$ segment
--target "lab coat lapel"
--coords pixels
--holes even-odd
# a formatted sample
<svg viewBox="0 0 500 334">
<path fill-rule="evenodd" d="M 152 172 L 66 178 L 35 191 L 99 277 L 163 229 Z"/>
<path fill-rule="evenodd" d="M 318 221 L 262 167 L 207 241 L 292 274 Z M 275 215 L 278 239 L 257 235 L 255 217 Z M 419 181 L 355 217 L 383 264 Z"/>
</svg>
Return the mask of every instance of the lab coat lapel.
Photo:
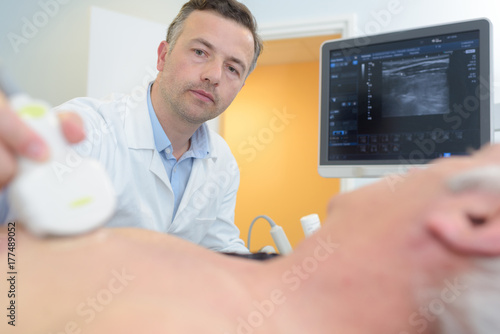
<svg viewBox="0 0 500 334">
<path fill-rule="evenodd" d="M 153 149 L 153 155 L 149 167 L 151 172 L 157 176 L 169 189 L 173 192 L 168 176 L 162 161 L 159 152 L 155 149 Z"/>
<path fill-rule="evenodd" d="M 124 123 L 124 127 L 126 134 L 126 138 L 131 155 L 139 154 L 142 159 L 146 157 L 150 159 L 149 170 L 154 174 L 171 190 L 172 190 L 169 179 L 164 167 L 159 153 L 156 149 L 154 141 L 153 131 L 147 105 L 147 98 L 138 100 L 133 98 L 133 96 L 129 96 L 126 115 Z M 144 156 L 144 151 L 148 151 L 151 153 Z"/>
<path fill-rule="evenodd" d="M 214 164 L 212 158 L 205 158 L 203 159 L 194 159 L 192 168 L 190 176 L 185 192 L 178 209 L 178 213 L 182 212 L 189 204 L 192 200 L 193 195 L 206 183 L 213 169 Z"/>
</svg>

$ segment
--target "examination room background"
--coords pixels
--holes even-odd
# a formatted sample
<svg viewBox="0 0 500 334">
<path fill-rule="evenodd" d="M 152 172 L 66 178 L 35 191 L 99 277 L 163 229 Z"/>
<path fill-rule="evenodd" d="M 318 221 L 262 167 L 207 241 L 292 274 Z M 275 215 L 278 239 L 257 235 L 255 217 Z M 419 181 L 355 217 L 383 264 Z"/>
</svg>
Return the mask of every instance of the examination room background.
<svg viewBox="0 0 500 334">
<path fill-rule="evenodd" d="M 303 238 L 299 220 L 301 216 L 316 212 L 324 220 L 327 200 L 339 191 L 339 179 L 321 179 L 316 172 L 318 129 L 318 59 L 308 59 L 300 62 L 258 66 L 235 101 L 220 121 L 220 133 L 226 138 L 240 166 L 242 179 L 236 207 L 236 222 L 245 241 L 251 219 L 260 214 L 267 214 L 286 230 L 293 247 Z M 7 0 L 0 3 L 0 61 L 8 68 L 21 86 L 34 96 L 43 98 L 56 105 L 74 97 L 86 95 L 89 65 L 90 19 L 91 7 L 94 6 L 156 23 L 167 25 L 173 19 L 185 0 L 144 0 L 139 3 L 114 0 Z M 457 0 L 452 3 L 445 0 L 369 0 L 347 1 L 325 0 L 242 0 L 253 12 L 264 31 L 285 31 L 284 36 L 303 37 L 308 35 L 307 27 L 318 22 L 344 22 L 343 36 L 348 37 L 386 32 L 483 17 L 488 17 L 493 24 L 493 60 L 498 58 L 500 14 L 497 0 Z M 256 227 L 252 237 L 252 250 L 272 243 L 268 226 L 262 222 Z M 23 36 L 23 26 L 38 19 L 38 26 L 27 36 Z M 14 46 L 9 38 L 13 33 L 25 38 L 22 43 Z M 493 80 L 497 89 L 499 79 L 499 66 L 494 66 Z M 500 103 L 499 93 L 494 90 L 494 103 Z M 125 75 L 129 69 L 125 66 L 122 71 Z M 295 51 L 285 48 L 285 54 Z M 149 54 L 157 50 L 143 50 Z M 132 40 L 129 47 L 134 48 Z"/>
</svg>

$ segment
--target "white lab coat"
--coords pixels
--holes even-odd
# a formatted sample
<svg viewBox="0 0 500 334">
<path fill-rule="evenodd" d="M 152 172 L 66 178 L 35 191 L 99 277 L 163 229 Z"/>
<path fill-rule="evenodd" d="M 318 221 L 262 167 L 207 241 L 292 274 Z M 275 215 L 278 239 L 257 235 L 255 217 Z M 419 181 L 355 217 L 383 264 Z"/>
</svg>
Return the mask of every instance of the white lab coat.
<svg viewBox="0 0 500 334">
<path fill-rule="evenodd" d="M 76 98 L 55 109 L 76 111 L 84 119 L 87 139 L 75 147 L 74 157 L 68 158 L 68 164 L 76 164 L 82 156 L 91 156 L 101 161 L 110 175 L 118 197 L 117 213 L 106 225 L 112 227 L 139 227 L 175 235 L 212 250 L 230 252 L 248 252 L 239 236 L 239 230 L 234 224 L 234 214 L 236 195 L 239 184 L 239 170 L 233 155 L 225 141 L 216 133 L 208 129 L 210 153 L 207 158 L 194 160 L 190 178 L 175 217 L 172 220 L 174 197 L 171 185 L 160 156 L 155 147 L 152 128 L 147 106 L 146 94 L 141 98 L 131 95 L 114 96 L 106 100 L 100 100 L 89 98 Z"/>
</svg>

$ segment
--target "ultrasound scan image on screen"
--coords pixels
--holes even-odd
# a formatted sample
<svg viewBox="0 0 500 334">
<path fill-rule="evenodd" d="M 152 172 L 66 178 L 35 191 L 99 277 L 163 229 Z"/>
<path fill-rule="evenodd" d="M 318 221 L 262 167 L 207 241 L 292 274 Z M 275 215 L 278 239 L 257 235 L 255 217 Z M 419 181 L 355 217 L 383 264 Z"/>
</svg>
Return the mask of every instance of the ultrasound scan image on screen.
<svg viewBox="0 0 500 334">
<path fill-rule="evenodd" d="M 335 177 L 364 176 L 373 177 L 400 170 L 400 166 L 424 165 L 436 158 L 467 154 L 489 141 L 491 136 L 490 115 L 491 100 L 489 92 L 490 82 L 490 43 L 489 22 L 486 19 L 418 29 L 358 39 L 326 42 L 321 49 L 320 143 L 319 171 L 327 176 Z"/>
<path fill-rule="evenodd" d="M 381 117 L 403 117 L 425 115 L 445 114 L 449 112 L 450 84 L 447 74 L 450 72 L 450 55 L 437 55 L 439 56 L 419 57 L 408 59 L 382 62 L 382 104 Z"/>
</svg>

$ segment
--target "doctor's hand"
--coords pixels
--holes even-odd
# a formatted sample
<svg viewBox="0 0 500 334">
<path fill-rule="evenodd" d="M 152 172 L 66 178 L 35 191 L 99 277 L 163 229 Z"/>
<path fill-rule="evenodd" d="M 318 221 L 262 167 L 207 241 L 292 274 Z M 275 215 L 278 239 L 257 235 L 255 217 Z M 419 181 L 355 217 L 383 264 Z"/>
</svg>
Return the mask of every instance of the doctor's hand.
<svg viewBox="0 0 500 334">
<path fill-rule="evenodd" d="M 49 149 L 45 142 L 20 119 L 10 108 L 7 99 L 0 90 L 0 190 L 9 183 L 17 172 L 17 165 L 16 156 L 20 155 L 38 161 L 42 161 L 47 160 L 50 154 Z M 61 125 L 61 129 L 68 142 L 72 143 L 76 143 L 84 139 L 83 123 L 80 117 L 73 113 L 68 112 L 59 114 Z"/>
</svg>

